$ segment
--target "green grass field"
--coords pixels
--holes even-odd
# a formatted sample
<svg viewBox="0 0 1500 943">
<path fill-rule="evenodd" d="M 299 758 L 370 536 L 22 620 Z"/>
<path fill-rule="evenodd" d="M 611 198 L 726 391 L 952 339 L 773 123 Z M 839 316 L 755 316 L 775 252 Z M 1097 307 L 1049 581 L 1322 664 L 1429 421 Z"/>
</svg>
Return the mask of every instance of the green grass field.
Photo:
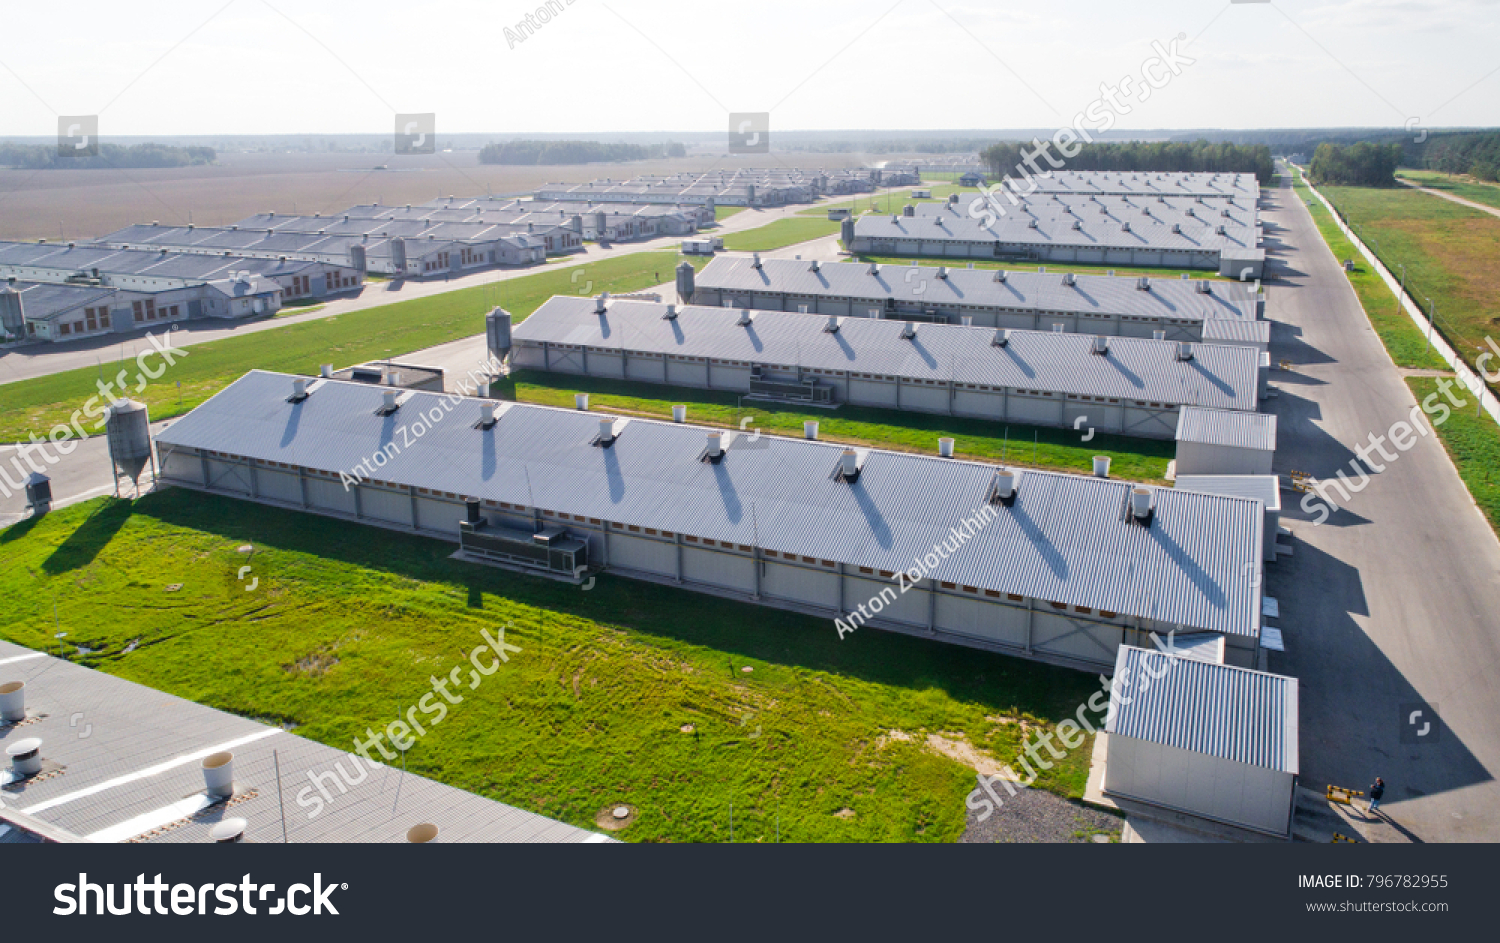
<svg viewBox="0 0 1500 943">
<path fill-rule="evenodd" d="M 826 219 L 791 217 L 778 220 L 754 229 L 724 235 L 725 249 L 737 251 L 768 251 L 839 233 L 840 223 Z"/>
<path fill-rule="evenodd" d="M 1428 347 L 1426 336 L 1400 307 L 1399 301 L 1339 229 L 1332 215 L 1299 179 L 1295 195 L 1304 201 L 1323 238 L 1339 261 L 1351 259 L 1355 262 L 1354 271 L 1345 273 L 1374 329 L 1396 364 L 1401 367 L 1427 369 L 1447 369 L 1447 364 Z"/>
<path fill-rule="evenodd" d="M 394 303 L 185 348 L 189 352 L 158 380 L 130 396 L 148 403 L 153 419 L 169 418 L 186 412 L 253 367 L 314 375 L 319 364 L 331 362 L 340 367 L 412 351 L 483 332 L 483 316 L 492 305 L 502 305 L 520 321 L 553 295 L 636 292 L 671 278 L 678 258 L 673 252 L 657 252 L 626 255 L 407 301 Z M 96 380 L 110 377 L 121 365 L 105 364 L 99 368 L 86 368 L 0 385 L 0 441 L 20 441 L 31 430 L 41 435 L 82 407 L 89 397 L 97 395 Z M 129 380 L 136 376 L 136 364 L 128 362 Z"/>
<path fill-rule="evenodd" d="M 173 488 L 133 503 L 106 497 L 0 531 L 0 635 L 19 644 L 55 650 L 53 605 L 68 643 L 97 651 L 73 658 L 91 667 L 220 709 L 295 728 L 295 733 L 346 750 L 367 727 L 382 727 L 428 691 L 428 678 L 457 666 L 486 630 L 506 625 L 505 640 L 522 648 L 408 751 L 409 771 L 590 829 L 598 812 L 619 802 L 636 806 L 639 818 L 618 836 L 628 841 L 728 841 L 731 802 L 737 841 L 774 841 L 778 822 L 783 841 L 952 841 L 961 833 L 974 770 L 933 750 L 929 736 L 964 743 L 1007 763 L 1017 755 L 1024 733 L 1059 723 L 1099 688 L 1095 676 L 870 629 L 840 639 L 829 621 L 603 575 L 592 590 L 450 560 L 453 544 Z M 1059 760 L 1037 785 L 1076 798 L 1086 777 L 1091 740 Z M 247 559 L 259 580 L 255 593 L 242 592 L 233 573 Z M 248 559 L 235 551 L 245 543 L 257 549 Z"/>
<path fill-rule="evenodd" d="M 1500 535 L 1500 470 L 1500 425 L 1487 415 L 1477 416 L 1472 395 L 1460 389 L 1453 390 L 1456 397 L 1471 404 L 1469 408 L 1455 410 L 1444 424 L 1436 427 L 1439 437 L 1473 498 L 1495 530 Z M 1419 402 L 1438 390 L 1436 378 L 1412 377 L 1407 380 Z"/>
<path fill-rule="evenodd" d="M 890 256 L 865 254 L 858 257 L 861 262 L 876 262 L 883 265 L 908 266 L 914 261 L 925 266 L 947 265 L 951 267 L 964 267 L 972 263 L 975 268 L 988 270 L 1000 268 L 1016 272 L 1032 271 L 1043 267 L 1047 272 L 1091 274 L 1106 274 L 1112 271 L 1117 275 L 1134 276 L 1144 275 L 1161 278 L 1179 278 L 1184 274 L 1193 279 L 1224 280 L 1216 271 L 1197 269 L 1181 269 L 1154 267 L 1102 266 L 1097 265 L 1047 262 L 1042 264 L 1012 260 L 992 260 L 931 257 Z"/>
<path fill-rule="evenodd" d="M 1488 349 L 1483 339 L 1489 335 L 1500 336 L 1500 284 L 1494 276 L 1500 265 L 1500 218 L 1409 189 L 1387 189 L 1324 187 L 1322 191 L 1390 270 L 1398 275 L 1404 262 L 1408 289 L 1428 309 L 1428 299 L 1437 306 L 1436 326 L 1458 353 L 1472 364 L 1475 355 Z"/>
<path fill-rule="evenodd" d="M 1452 175 L 1434 171 L 1404 169 L 1397 172 L 1396 177 L 1409 179 L 1425 187 L 1450 193 L 1458 197 L 1500 209 L 1500 184 L 1477 180 L 1466 175 Z"/>
<path fill-rule="evenodd" d="M 743 211 L 748 207 L 740 206 L 727 206 L 715 205 L 715 221 L 722 221 Z"/>
<path fill-rule="evenodd" d="M 1174 454 L 1174 442 L 1096 433 L 1088 443 L 1080 440 L 1084 432 L 1061 428 L 994 423 L 982 420 L 850 406 L 834 410 L 802 409 L 751 401 L 741 404 L 735 394 L 522 370 L 502 387 L 491 387 L 494 396 L 545 405 L 573 407 L 575 392 L 589 392 L 591 410 L 615 410 L 654 417 L 670 417 L 672 404 L 688 404 L 691 423 L 739 428 L 742 420 L 752 416 L 750 426 L 772 434 L 801 437 L 805 420 L 818 420 L 821 439 L 936 455 L 938 437 L 954 437 L 956 456 L 979 461 L 1025 465 L 1089 473 L 1094 455 L 1110 455 L 1112 477 L 1163 483 L 1167 463 Z"/>
</svg>

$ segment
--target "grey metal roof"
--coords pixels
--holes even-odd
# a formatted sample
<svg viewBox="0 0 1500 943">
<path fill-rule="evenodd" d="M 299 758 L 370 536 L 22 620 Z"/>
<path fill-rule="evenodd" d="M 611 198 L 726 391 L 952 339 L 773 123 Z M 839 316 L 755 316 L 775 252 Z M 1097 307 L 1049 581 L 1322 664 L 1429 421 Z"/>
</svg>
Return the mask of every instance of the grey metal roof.
<svg viewBox="0 0 1500 943">
<path fill-rule="evenodd" d="M 18 280 L 9 287 L 20 295 L 24 318 L 28 320 L 44 320 L 108 300 L 117 294 L 118 289 L 108 287 L 88 286 Z M 4 283 L 0 281 L 0 293 L 7 290 Z"/>
<path fill-rule="evenodd" d="M 719 464 L 703 463 L 705 428 L 639 419 L 621 420 L 611 449 L 594 447 L 600 414 L 499 402 L 499 422 L 486 432 L 477 428 L 482 400 L 413 391 L 394 416 L 379 417 L 382 389 L 337 381 L 317 381 L 308 399 L 291 404 L 292 376 L 254 370 L 157 434 L 162 448 L 180 445 L 331 471 L 350 470 L 393 442 L 399 447 L 378 473 L 382 480 L 810 556 L 888 571 L 904 570 L 988 500 L 995 470 L 987 464 L 869 449 L 860 478 L 852 485 L 833 479 L 843 446 L 827 442 L 734 433 Z M 1254 501 L 1152 488 L 1156 508 L 1149 527 L 1125 518 L 1130 482 L 1030 470 L 1019 473 L 1017 501 L 932 571 L 941 580 L 1252 638 L 1258 632 L 1261 517 Z M 402 432 L 425 414 L 431 425 L 410 448 L 400 448 Z"/>
<path fill-rule="evenodd" d="M 1274 452 L 1276 445 L 1276 415 L 1186 406 L 1180 411 L 1175 440 Z"/>
<path fill-rule="evenodd" d="M 1299 773 L 1298 721 L 1298 681 L 1293 678 L 1187 658 L 1174 658 L 1160 651 L 1124 646 L 1118 652 L 1106 730 L 1111 735 L 1131 737 L 1258 767 L 1294 774 Z"/>
<path fill-rule="evenodd" d="M 1230 198 L 1202 198 L 1205 202 L 1189 197 L 1151 197 L 1114 195 L 1082 196 L 1053 194 L 1049 196 L 1034 195 L 1013 206 L 1002 198 L 1001 206 L 1008 212 L 1023 219 L 1031 218 L 1072 221 L 1094 219 L 1100 223 L 1114 222 L 1178 224 L 1184 228 L 1211 229 L 1219 225 L 1243 229 L 1257 225 L 1255 209 L 1243 205 L 1244 201 L 1228 202 Z M 961 198 L 956 202 L 927 202 L 912 204 L 916 217 L 950 216 L 968 217 L 972 204 L 978 203 L 977 213 L 988 204 L 983 195 Z"/>
<path fill-rule="evenodd" d="M 1074 171 L 1062 170 L 1031 175 L 1023 182 L 1012 177 L 1011 187 L 1019 192 L 1058 193 L 1170 194 L 1196 196 L 1259 196 L 1259 184 L 1253 174 L 1243 173 L 1130 171 Z"/>
<path fill-rule="evenodd" d="M 807 260 L 761 259 L 757 269 L 753 257 L 719 255 L 695 276 L 695 287 L 745 292 L 782 293 L 812 297 L 845 298 L 882 302 L 892 298 L 899 302 L 955 308 L 999 309 L 1028 312 L 1103 314 L 1196 322 L 1211 319 L 1256 320 L 1258 303 L 1249 286 L 1233 282 L 1208 281 L 1208 292 L 1198 290 L 1198 282 L 1184 279 L 1148 279 L 1149 290 L 1140 290 L 1138 277 L 1077 274 L 1072 285 L 1065 284 L 1063 273 L 934 266 L 871 265 L 866 263 L 819 263 L 816 272 Z M 1004 281 L 996 280 L 999 271 L 1004 271 Z"/>
<path fill-rule="evenodd" d="M 1177 489 L 1250 498 L 1261 500 L 1270 511 L 1281 511 L 1280 478 L 1274 475 L 1180 475 L 1173 481 Z"/>
<path fill-rule="evenodd" d="M 1107 354 L 1094 354 L 1094 335 L 1013 330 L 1005 347 L 994 345 L 995 329 L 936 324 L 917 324 L 914 338 L 903 338 L 904 321 L 844 317 L 837 332 L 826 331 L 827 316 L 754 310 L 750 326 L 738 325 L 738 310 L 704 306 L 679 306 L 675 320 L 662 317 L 668 305 L 646 301 L 610 300 L 603 315 L 595 313 L 595 299 L 556 295 L 513 329 L 514 340 L 578 345 L 611 350 L 711 358 L 773 366 L 870 373 L 876 375 L 1166 403 L 1208 405 L 1226 409 L 1255 410 L 1258 404 L 1258 351 L 1248 347 L 1194 344 L 1192 360 L 1178 360 L 1176 342 L 1110 336 Z"/>
<path fill-rule="evenodd" d="M 1062 217 L 1038 220 L 1014 211 L 990 221 L 952 215 L 913 217 L 868 214 L 855 218 L 856 238 L 991 245 L 995 244 L 1064 246 L 1085 248 L 1158 249 L 1191 252 L 1221 252 L 1226 249 L 1254 248 L 1259 239 L 1258 230 L 1229 226 L 1223 235 L 1210 226 L 1173 232 L 1171 224 L 1151 219 L 1121 221 L 1105 216 Z"/>
<path fill-rule="evenodd" d="M 216 710 L 127 680 L 1 641 L 0 660 L 0 677 L 25 681 L 27 723 L 0 729 L 0 738 L 40 737 L 43 771 L 39 779 L 6 787 L 4 803 L 50 825 L 96 841 L 123 841 L 140 836 L 159 842 L 205 842 L 211 827 L 223 817 L 247 818 L 247 841 L 282 842 L 273 751 L 278 755 L 290 842 L 402 842 L 407 828 L 422 821 L 439 825 L 438 841 L 502 842 L 511 841 L 573 842 L 608 841 L 606 837 L 387 766 L 359 778 L 351 754 L 242 717 Z M 227 808 L 221 804 L 197 814 L 173 806 L 203 791 L 200 757 L 225 748 L 234 754 L 234 779 L 238 800 Z M 339 785 L 326 786 L 333 799 L 315 818 L 295 800 L 309 785 L 309 773 L 333 772 L 336 762 L 356 782 L 341 794 Z"/>
<path fill-rule="evenodd" d="M 231 271 L 248 271 L 265 276 L 286 275 L 300 272 L 313 262 L 271 259 L 161 251 L 128 250 L 81 244 L 71 247 L 65 244 L 0 242 L 0 266 L 11 265 L 48 268 L 67 273 L 98 269 L 101 274 L 181 279 L 185 281 L 199 281 L 224 277 Z"/>
<path fill-rule="evenodd" d="M 1236 320 L 1224 318 L 1206 319 L 1203 325 L 1203 341 L 1209 342 L 1268 345 L 1270 341 L 1271 323 L 1263 320 Z"/>
</svg>

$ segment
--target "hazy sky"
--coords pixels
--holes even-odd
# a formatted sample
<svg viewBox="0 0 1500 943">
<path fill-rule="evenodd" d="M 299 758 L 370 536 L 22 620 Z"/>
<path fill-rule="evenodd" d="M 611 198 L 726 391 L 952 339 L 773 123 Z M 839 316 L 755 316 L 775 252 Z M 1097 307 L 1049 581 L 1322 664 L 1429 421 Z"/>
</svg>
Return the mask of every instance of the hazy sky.
<svg viewBox="0 0 1500 943">
<path fill-rule="evenodd" d="M 1405 125 L 1410 118 L 1434 126 L 1500 124 L 1500 2 L 1476 0 L 1276 0 L 1272 3 L 1195 2 L 882 0 L 737 3 L 720 0 L 552 0 L 563 8 L 543 24 L 536 1 L 340 2 L 273 0 L 2 2 L 7 41 L 0 48 L 0 135 L 53 135 L 58 115 L 101 114 L 101 134 L 306 133 L 388 132 L 395 112 L 436 112 L 438 131 L 719 130 L 731 111 L 770 111 L 772 129 L 908 129 L 1057 127 L 1100 97 L 1099 84 L 1139 74 L 1156 40 L 1196 60 L 1116 118 L 1124 129 Z M 518 30 L 529 11 L 538 30 Z"/>
</svg>

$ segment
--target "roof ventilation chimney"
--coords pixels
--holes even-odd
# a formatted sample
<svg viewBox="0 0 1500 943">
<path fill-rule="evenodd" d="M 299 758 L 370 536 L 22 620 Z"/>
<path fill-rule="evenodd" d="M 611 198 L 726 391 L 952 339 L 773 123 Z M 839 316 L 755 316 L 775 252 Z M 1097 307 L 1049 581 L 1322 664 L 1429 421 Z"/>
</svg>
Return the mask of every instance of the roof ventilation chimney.
<svg viewBox="0 0 1500 943">
<path fill-rule="evenodd" d="M 1014 471 L 1008 468 L 1003 467 L 996 470 L 992 486 L 992 501 L 997 501 L 1008 506 L 1012 505 L 1015 499 L 1016 491 L 1016 475 Z"/>
<path fill-rule="evenodd" d="M 736 323 L 741 326 L 747 326 L 751 325 L 753 318 L 750 309 L 746 308 L 741 310 Z"/>
<path fill-rule="evenodd" d="M 1173 223 L 1171 227 L 1171 232 L 1175 234 L 1179 234 L 1182 232 L 1181 225 L 1177 223 Z"/>
<path fill-rule="evenodd" d="M 910 321 L 906 321 L 903 325 L 901 337 L 906 339 L 910 339 L 916 337 L 916 327 L 915 322 Z"/>
<path fill-rule="evenodd" d="M 479 424 L 481 429 L 490 429 L 497 423 L 495 411 L 496 405 L 492 400 L 481 403 L 481 410 Z"/>
<path fill-rule="evenodd" d="M 1037 219 L 1032 219 L 1028 221 L 1028 228 L 1033 229 L 1039 228 Z"/>
<path fill-rule="evenodd" d="M 594 313 L 599 314 L 604 314 L 606 310 L 606 306 L 609 296 L 608 292 L 603 292 L 596 297 L 595 304 Z"/>
<path fill-rule="evenodd" d="M 1127 220 L 1121 223 L 1121 231 L 1126 232 L 1130 232 L 1131 228 L 1130 224 Z"/>
<path fill-rule="evenodd" d="M 1165 340 L 1166 332 L 1164 329 L 1153 330 L 1152 335 L 1154 340 Z"/>
<path fill-rule="evenodd" d="M 1151 500 L 1152 494 L 1150 490 L 1144 487 L 1136 487 L 1131 490 L 1130 504 L 1131 517 L 1138 522 L 1144 524 L 1149 524 L 1152 513 Z"/>
<path fill-rule="evenodd" d="M 824 331 L 830 333 L 837 333 L 840 326 L 839 318 L 835 315 L 829 315 L 825 325 Z"/>
<path fill-rule="evenodd" d="M 1004 269 L 997 269 L 994 274 L 993 280 L 997 282 L 1005 282 L 1008 276 L 1007 273 Z"/>
<path fill-rule="evenodd" d="M 1066 286 L 1072 286 L 1076 285 L 1076 278 L 1075 274 L 1070 272 L 1063 275 L 1062 283 Z"/>
<path fill-rule="evenodd" d="M 587 411 L 589 402 L 589 394 L 585 393 L 575 393 L 575 409 L 581 411 Z"/>
<path fill-rule="evenodd" d="M 1151 290 L 1150 280 L 1148 276 L 1142 276 L 1137 279 L 1136 286 L 1137 290 L 1147 291 Z"/>
<path fill-rule="evenodd" d="M 684 403 L 672 406 L 672 414 L 673 422 L 679 424 L 684 423 L 686 419 L 687 407 Z"/>
<path fill-rule="evenodd" d="M 878 263 L 871 263 L 866 273 L 873 276 L 879 276 L 880 267 Z"/>
<path fill-rule="evenodd" d="M 225 819 L 214 825 L 210 830 L 209 837 L 213 843 L 242 843 L 248 824 L 245 818 L 234 817 Z"/>
<path fill-rule="evenodd" d="M 386 390 L 383 394 L 382 415 L 389 415 L 397 411 L 396 394 L 395 390 Z"/>
<path fill-rule="evenodd" d="M 992 346 L 1004 347 L 1007 346 L 1010 340 L 1010 330 L 1001 328 L 996 330 L 995 334 L 992 340 Z"/>
<path fill-rule="evenodd" d="M 950 437 L 943 437 L 938 439 L 939 445 L 939 457 L 952 458 L 954 449 L 955 440 Z"/>
<path fill-rule="evenodd" d="M 332 364 L 320 364 L 320 376 L 324 378 L 331 378 L 333 375 L 333 368 Z"/>
<path fill-rule="evenodd" d="M 819 427 L 819 422 L 815 420 L 806 420 L 804 423 L 804 438 L 808 440 L 817 440 Z"/>
<path fill-rule="evenodd" d="M 298 377 L 293 379 L 293 389 L 291 397 L 289 401 L 295 403 L 301 402 L 307 398 L 308 394 L 306 388 L 307 382 L 305 378 Z"/>
<path fill-rule="evenodd" d="M 757 269 L 761 269 L 762 265 L 760 256 L 758 252 L 754 252 L 753 255 L 752 268 Z"/>
<path fill-rule="evenodd" d="M 1193 359 L 1193 349 L 1191 343 L 1186 341 L 1178 343 L 1177 354 L 1177 359 L 1181 361 L 1189 361 Z"/>
<path fill-rule="evenodd" d="M 613 417 L 601 417 L 598 422 L 599 428 L 597 444 L 603 447 L 607 447 L 613 443 L 615 438 L 613 427 L 615 421 Z"/>
<path fill-rule="evenodd" d="M 1080 220 L 1073 220 L 1071 226 L 1072 230 L 1081 230 L 1082 226 Z"/>
<path fill-rule="evenodd" d="M 225 799 L 233 796 L 233 753 L 226 751 L 219 751 L 204 758 L 201 765 L 206 794 L 212 798 Z"/>
<path fill-rule="evenodd" d="M 722 439 L 722 434 L 719 432 L 708 432 L 707 439 L 706 457 L 712 462 L 716 462 L 721 459 L 723 454 Z"/>
<path fill-rule="evenodd" d="M 677 305 L 669 303 L 662 317 L 668 320 L 675 320 L 678 316 Z"/>
<path fill-rule="evenodd" d="M 860 473 L 857 454 L 852 448 L 846 448 L 841 452 L 839 471 L 840 478 L 851 484 L 857 481 Z"/>
<path fill-rule="evenodd" d="M 1094 337 L 1093 348 L 1093 353 L 1100 355 L 1107 355 L 1109 350 L 1108 338 L 1102 335 L 1098 335 Z"/>
<path fill-rule="evenodd" d="M 1100 478 L 1108 478 L 1110 465 L 1111 461 L 1109 456 L 1093 456 L 1093 476 Z"/>
<path fill-rule="evenodd" d="M 1209 294 L 1213 290 L 1210 282 L 1206 280 L 1199 280 L 1196 284 L 1195 288 L 1198 293 Z"/>
<path fill-rule="evenodd" d="M 24 694 L 25 682 L 15 681 L 0 685 L 0 721 L 12 724 L 25 720 Z"/>
<path fill-rule="evenodd" d="M 946 266 L 939 266 L 936 273 L 936 277 L 940 279 L 944 279 L 948 278 L 948 270 Z"/>
<path fill-rule="evenodd" d="M 29 777 L 41 772 L 42 764 L 40 755 L 41 739 L 32 737 L 23 739 L 7 746 L 6 753 L 10 757 L 13 773 L 20 777 Z"/>
<path fill-rule="evenodd" d="M 815 273 L 820 271 L 820 262 L 816 259 L 811 261 L 809 268 L 810 271 Z"/>
</svg>

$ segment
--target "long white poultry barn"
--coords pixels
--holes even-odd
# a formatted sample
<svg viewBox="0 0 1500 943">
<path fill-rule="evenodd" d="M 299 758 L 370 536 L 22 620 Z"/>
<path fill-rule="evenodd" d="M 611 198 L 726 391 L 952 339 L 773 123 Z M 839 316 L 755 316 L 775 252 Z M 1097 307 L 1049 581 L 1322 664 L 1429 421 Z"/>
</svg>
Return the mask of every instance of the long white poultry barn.
<svg viewBox="0 0 1500 943">
<path fill-rule="evenodd" d="M 689 306 L 616 299 L 555 296 L 511 331 L 513 367 L 738 392 L 760 399 L 828 406 L 850 404 L 1022 423 L 1070 427 L 1078 422 L 1102 432 L 1170 439 L 1177 430 L 1181 406 L 1201 406 L 1254 412 L 1259 401 L 1260 356 L 1253 348 L 1146 339 L 970 327 Z"/>
<path fill-rule="evenodd" d="M 857 645 L 860 631 L 884 629 L 1090 670 L 1112 671 L 1120 645 L 1150 645 L 1149 632 L 1223 636 L 1226 663 L 1253 664 L 1261 625 L 1262 514 L 1255 500 L 978 463 L 592 413 L 253 371 L 161 431 L 155 438 L 166 482 L 456 542 L 468 558 L 573 580 L 600 570 L 829 618 L 828 630 Z"/>
</svg>

